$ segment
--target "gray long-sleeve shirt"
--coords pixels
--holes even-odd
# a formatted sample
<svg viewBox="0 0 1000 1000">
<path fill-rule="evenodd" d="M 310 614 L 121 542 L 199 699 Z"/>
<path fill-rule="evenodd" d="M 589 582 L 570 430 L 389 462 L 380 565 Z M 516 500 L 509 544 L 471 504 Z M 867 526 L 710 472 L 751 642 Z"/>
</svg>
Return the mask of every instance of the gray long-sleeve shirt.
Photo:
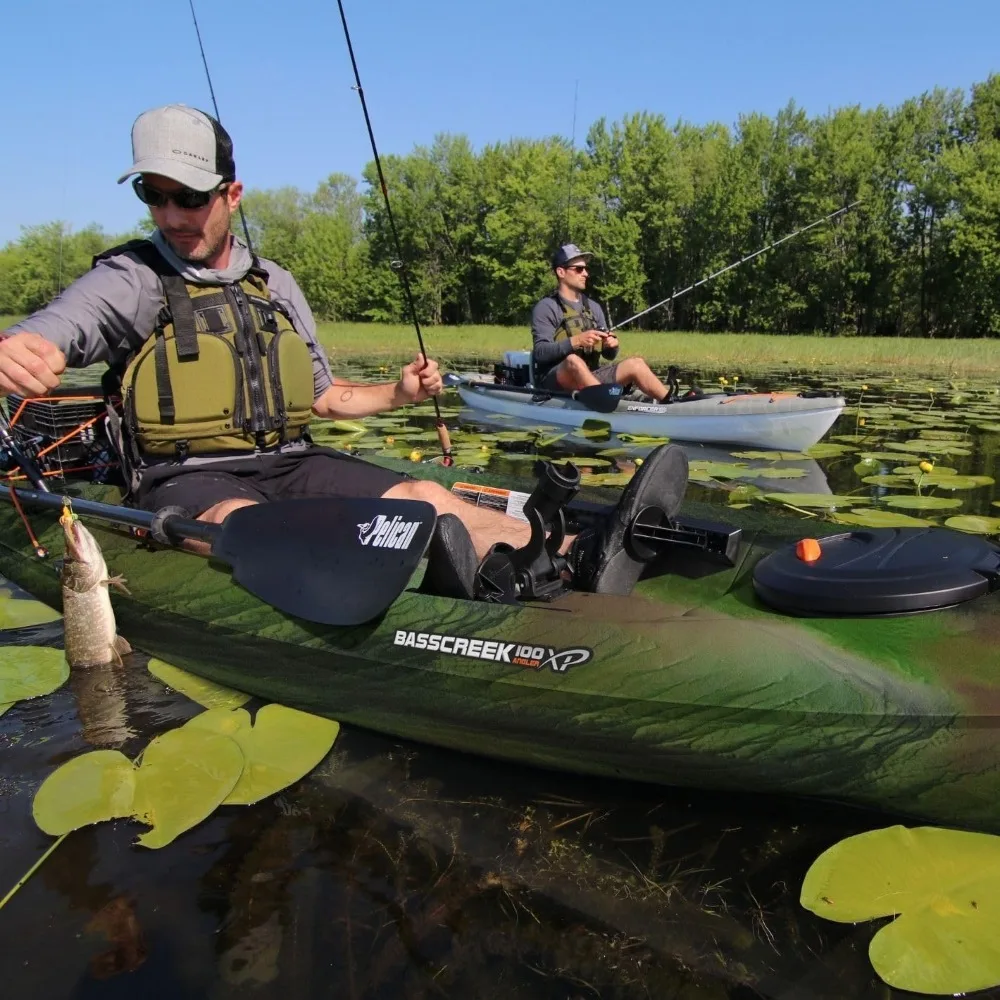
<svg viewBox="0 0 1000 1000">
<path fill-rule="evenodd" d="M 565 301 L 562 297 L 549 295 L 535 305 L 532 315 L 533 359 L 536 384 L 548 372 L 574 351 L 569 338 L 555 340 L 555 335 L 562 325 L 565 317 L 564 306 L 578 311 L 584 303 L 579 300 L 575 303 Z M 587 302 L 594 316 L 596 329 L 604 329 L 607 325 L 605 316 L 599 304 L 588 298 Z M 619 349 L 604 347 L 601 356 L 611 361 L 616 357 Z"/>
<path fill-rule="evenodd" d="M 121 363 L 153 333 L 159 313 L 167 302 L 159 276 L 131 252 L 102 260 L 48 305 L 5 331 L 11 333 L 30 331 L 41 335 L 64 351 L 69 367 L 84 367 L 98 362 Z M 291 273 L 272 261 L 260 259 L 259 264 L 268 272 L 267 284 L 272 298 L 286 309 L 295 329 L 308 346 L 313 362 L 314 401 L 333 383 L 328 360 L 317 338 L 315 320 L 302 292 Z M 225 284 L 237 281 L 250 269 L 252 259 L 244 244 L 234 238 L 230 268 L 221 272 L 195 266 L 165 253 L 172 264 L 183 269 L 183 276 L 200 284 Z M 163 238 L 152 240 L 163 253 Z"/>
</svg>

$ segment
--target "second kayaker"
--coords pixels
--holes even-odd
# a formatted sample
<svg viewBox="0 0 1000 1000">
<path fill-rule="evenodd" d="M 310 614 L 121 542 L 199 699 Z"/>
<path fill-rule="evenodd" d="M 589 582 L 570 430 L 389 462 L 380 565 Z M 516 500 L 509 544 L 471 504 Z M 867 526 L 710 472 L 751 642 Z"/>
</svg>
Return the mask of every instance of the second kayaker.
<svg viewBox="0 0 1000 1000">
<path fill-rule="evenodd" d="M 670 396 L 670 389 L 657 378 L 642 357 L 630 357 L 617 362 L 620 344 L 616 335 L 607 331 L 607 323 L 601 306 L 586 295 L 590 258 L 594 255 L 569 242 L 559 247 L 551 261 L 558 284 L 556 291 L 540 300 L 533 309 L 532 321 L 534 385 L 544 390 L 569 392 L 601 384 L 616 384 L 626 387 L 634 386 L 656 402 L 663 402 Z"/>
</svg>

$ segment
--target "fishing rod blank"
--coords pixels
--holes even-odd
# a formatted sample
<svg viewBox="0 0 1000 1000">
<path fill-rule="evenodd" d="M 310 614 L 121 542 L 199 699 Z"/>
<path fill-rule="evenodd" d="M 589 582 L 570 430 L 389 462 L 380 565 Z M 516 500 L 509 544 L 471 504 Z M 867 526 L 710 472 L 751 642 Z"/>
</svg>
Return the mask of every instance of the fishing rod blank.
<svg viewBox="0 0 1000 1000">
<path fill-rule="evenodd" d="M 207 80 L 215 116 L 220 125 L 222 124 L 217 101 L 202 40 L 193 0 L 188 1 L 197 38 L 202 61 Z M 238 209 L 249 252 L 254 256 L 254 252 L 247 221 L 241 200 Z"/>
<path fill-rule="evenodd" d="M 610 328 L 609 332 L 613 332 L 682 296 L 721 275 L 797 236 L 830 220 L 852 209 L 862 203 L 862 198 L 852 203 L 815 221 L 748 255 L 704 277 L 698 281 L 637 313 Z"/>
<path fill-rule="evenodd" d="M 397 271 L 416 333 L 420 350 L 426 364 L 428 356 L 424 344 L 417 312 L 407 276 L 405 262 L 400 240 L 391 207 L 388 190 L 377 147 L 350 35 L 342 0 L 337 0 L 338 7 L 355 80 L 355 89 L 360 99 L 374 160 L 397 257 L 392 266 Z M 436 427 L 446 467 L 453 464 L 450 438 L 436 397 L 431 397 L 436 417 Z"/>
</svg>

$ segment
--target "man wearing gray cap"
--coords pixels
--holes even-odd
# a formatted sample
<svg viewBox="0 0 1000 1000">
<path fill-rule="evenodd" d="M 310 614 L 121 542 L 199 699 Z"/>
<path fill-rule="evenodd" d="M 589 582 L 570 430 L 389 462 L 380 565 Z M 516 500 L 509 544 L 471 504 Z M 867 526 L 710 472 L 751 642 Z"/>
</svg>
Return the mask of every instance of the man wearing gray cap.
<svg viewBox="0 0 1000 1000">
<path fill-rule="evenodd" d="M 237 507 L 289 497 L 324 496 L 417 499 L 432 503 L 440 516 L 430 551 L 441 551 L 444 570 L 428 570 L 435 592 L 456 597 L 473 597 L 477 564 L 496 542 L 521 547 L 531 538 L 527 524 L 495 511 L 467 504 L 436 483 L 415 480 L 333 450 L 313 446 L 307 429 L 310 418 L 359 418 L 425 400 L 443 390 L 437 363 L 421 356 L 402 368 L 398 381 L 381 384 L 344 383 L 333 379 L 309 306 L 291 274 L 271 261 L 257 258 L 230 230 L 244 190 L 235 172 L 232 141 L 219 122 L 201 111 L 173 104 L 140 114 L 132 129 L 133 163 L 118 182 L 131 178 L 135 193 L 149 209 L 156 229 L 148 240 L 134 240 L 99 255 L 92 268 L 47 306 L 0 335 L 0 395 L 40 396 L 58 387 L 63 369 L 105 362 L 120 380 L 123 413 L 118 441 L 134 502 L 149 510 L 178 506 L 191 516 L 218 524 Z M 590 531 L 576 558 L 580 580 L 593 590 L 630 589 L 641 567 L 624 549 L 624 531 L 636 504 L 646 505 L 650 491 L 637 482 L 601 528 Z"/>
<path fill-rule="evenodd" d="M 588 275 L 588 261 L 594 255 L 569 242 L 559 247 L 551 261 L 558 283 L 557 291 L 536 303 L 532 315 L 534 385 L 542 389 L 570 392 L 599 384 L 616 384 L 626 387 L 633 385 L 655 401 L 662 402 L 669 396 L 669 389 L 653 373 L 644 359 L 635 356 L 616 363 L 619 347 L 618 337 L 608 331 L 602 308 L 585 294 Z"/>
<path fill-rule="evenodd" d="M 306 431 L 310 418 L 359 418 L 422 401 L 442 391 L 437 362 L 419 357 L 403 368 L 398 381 L 382 384 L 346 384 L 333 379 L 309 306 L 291 274 L 272 261 L 260 259 L 230 229 L 244 189 L 235 172 L 232 141 L 220 123 L 203 112 L 181 105 L 169 105 L 140 114 L 132 129 L 133 162 L 118 183 L 131 179 L 134 192 L 149 209 L 156 228 L 148 240 L 135 240 L 101 254 L 92 268 L 47 306 L 5 332 L 0 343 L 0 394 L 42 395 L 58 386 L 63 369 L 106 362 L 120 378 L 124 417 L 120 443 L 135 502 L 148 510 L 177 505 L 193 516 L 217 523 L 237 507 L 287 496 L 391 497 L 428 500 L 442 514 L 456 514 L 464 524 L 480 557 L 497 541 L 523 545 L 530 535 L 522 521 L 464 503 L 438 484 L 418 481 L 333 450 L 313 446 Z"/>
</svg>

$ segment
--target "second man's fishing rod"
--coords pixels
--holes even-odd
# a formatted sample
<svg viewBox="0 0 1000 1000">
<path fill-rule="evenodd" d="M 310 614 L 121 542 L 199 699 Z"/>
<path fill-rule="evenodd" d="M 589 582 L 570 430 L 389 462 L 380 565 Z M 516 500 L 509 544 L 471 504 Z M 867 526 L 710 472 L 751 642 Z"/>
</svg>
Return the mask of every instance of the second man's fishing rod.
<svg viewBox="0 0 1000 1000">
<path fill-rule="evenodd" d="M 387 186 L 378 151 L 350 35 L 342 0 L 337 0 L 341 20 L 355 80 L 355 88 L 360 99 L 390 229 L 397 257 L 392 266 L 397 271 L 416 333 L 421 354 L 426 365 L 428 359 L 416 308 L 410 287 L 400 240 L 391 207 Z M 436 428 L 441 446 L 445 466 L 453 465 L 451 444 L 449 434 L 441 413 L 437 398 L 431 396 L 436 418 Z"/>
<path fill-rule="evenodd" d="M 606 332 L 613 332 L 667 304 L 723 274 L 740 266 L 748 261 L 765 253 L 783 243 L 852 209 L 862 203 L 860 199 L 819 219 L 740 259 L 702 278 L 696 282 L 680 290 L 613 326 Z"/>
</svg>

